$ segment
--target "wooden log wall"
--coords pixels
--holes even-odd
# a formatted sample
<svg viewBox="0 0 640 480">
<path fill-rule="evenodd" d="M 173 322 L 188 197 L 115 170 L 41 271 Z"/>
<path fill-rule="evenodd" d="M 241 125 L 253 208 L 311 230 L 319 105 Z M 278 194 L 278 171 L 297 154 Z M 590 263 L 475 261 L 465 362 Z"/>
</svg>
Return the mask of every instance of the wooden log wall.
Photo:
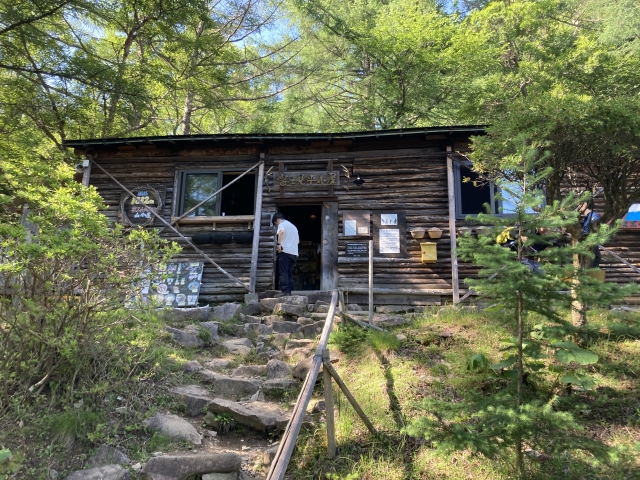
<svg viewBox="0 0 640 480">
<path fill-rule="evenodd" d="M 181 152 L 148 150 L 117 151 L 101 152 L 96 161 L 127 188 L 142 185 L 165 188 L 163 218 L 170 223 L 173 208 L 174 182 L 177 169 L 192 169 L 204 167 L 214 169 L 244 171 L 256 163 L 257 156 L 252 149 L 243 151 L 214 150 L 188 151 L 186 156 Z M 195 251 L 171 230 L 165 228 L 161 235 L 164 239 L 178 243 L 184 249 L 175 259 L 179 261 L 205 261 L 200 296 L 201 301 L 221 302 L 243 300 L 246 290 L 234 283 Z M 202 250 L 231 275 L 249 285 L 252 248 L 251 243 L 243 244 L 229 243 L 217 245 L 209 244 L 197 245 Z M 271 288 L 272 283 L 273 231 L 270 225 L 270 219 L 273 212 L 263 211 L 261 220 L 253 223 L 260 226 L 260 243 L 256 285 L 258 291 Z M 122 189 L 98 169 L 93 169 L 91 176 L 91 185 L 95 186 L 103 198 L 106 207 L 105 214 L 112 223 L 118 222 Z M 188 238 L 194 234 L 214 231 L 211 225 L 179 225 L 179 231 Z M 247 223 L 221 224 L 216 225 L 216 232 L 250 232 Z M 207 152 L 217 155 L 210 157 L 205 156 Z M 153 228 L 161 228 L 155 224 Z"/>
</svg>

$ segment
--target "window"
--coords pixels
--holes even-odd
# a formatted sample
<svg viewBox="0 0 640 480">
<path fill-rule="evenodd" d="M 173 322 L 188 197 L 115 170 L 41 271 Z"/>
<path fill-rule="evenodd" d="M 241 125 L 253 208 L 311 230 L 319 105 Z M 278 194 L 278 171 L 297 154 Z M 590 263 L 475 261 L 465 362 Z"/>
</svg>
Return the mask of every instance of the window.
<svg viewBox="0 0 640 480">
<path fill-rule="evenodd" d="M 237 172 L 214 170 L 189 170 L 178 172 L 178 178 L 177 215 L 179 216 L 188 211 L 213 194 L 219 189 L 237 179 L 244 172 Z M 210 216 L 216 216 L 253 215 L 255 203 L 255 174 L 250 172 L 235 182 L 213 198 L 196 208 L 193 212 L 189 213 L 187 217 Z"/>
<path fill-rule="evenodd" d="M 454 166 L 456 193 L 456 214 L 457 218 L 464 218 L 468 215 L 475 215 L 486 212 L 485 205 L 488 202 L 491 206 L 492 212 L 496 213 L 496 202 L 494 198 L 495 186 L 491 183 L 475 183 L 479 179 L 479 175 L 470 169 L 470 164 L 464 165 L 456 163 Z M 470 179 L 465 182 L 464 179 Z"/>
<path fill-rule="evenodd" d="M 513 198 L 513 193 L 518 193 L 521 187 L 518 183 L 505 181 L 500 184 L 503 188 L 499 187 L 493 183 L 475 182 L 479 179 L 479 175 L 471 170 L 471 164 L 454 164 L 455 181 L 456 191 L 456 217 L 464 219 L 468 215 L 476 215 L 480 213 L 486 213 L 485 204 L 491 205 L 491 212 L 498 215 L 507 216 L 511 216 L 515 215 L 515 204 Z M 528 209 L 526 213 L 534 213 L 534 209 Z M 469 179 L 466 183 L 463 179 Z M 544 206 L 544 199 L 541 205 Z"/>
</svg>

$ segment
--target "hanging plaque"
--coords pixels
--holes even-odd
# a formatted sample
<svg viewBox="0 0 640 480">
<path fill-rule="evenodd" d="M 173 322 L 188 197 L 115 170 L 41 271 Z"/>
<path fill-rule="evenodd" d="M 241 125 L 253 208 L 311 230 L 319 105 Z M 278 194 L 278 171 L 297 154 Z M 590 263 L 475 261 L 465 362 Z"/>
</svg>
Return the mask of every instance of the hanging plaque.
<svg viewBox="0 0 640 480">
<path fill-rule="evenodd" d="M 335 186 L 340 184 L 340 176 L 338 172 L 334 171 L 310 171 L 306 172 L 278 172 L 274 174 L 274 180 L 276 184 L 281 187 L 292 186 L 321 187 L 319 186 Z"/>
<path fill-rule="evenodd" d="M 120 207 L 120 216 L 123 223 L 133 226 L 144 226 L 152 224 L 156 218 L 151 212 L 153 211 L 161 216 L 165 191 L 164 187 L 155 188 L 150 186 L 136 186 L 128 189 L 133 193 L 133 197 L 124 191 L 121 196 Z"/>
</svg>

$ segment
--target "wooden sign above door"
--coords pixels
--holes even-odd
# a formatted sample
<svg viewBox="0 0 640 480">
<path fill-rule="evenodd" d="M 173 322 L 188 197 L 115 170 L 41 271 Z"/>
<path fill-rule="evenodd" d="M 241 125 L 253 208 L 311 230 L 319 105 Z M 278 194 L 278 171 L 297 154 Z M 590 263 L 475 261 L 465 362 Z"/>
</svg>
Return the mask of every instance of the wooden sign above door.
<svg viewBox="0 0 640 480">
<path fill-rule="evenodd" d="M 335 186 L 340 184 L 339 172 L 333 171 L 308 171 L 300 172 L 289 171 L 285 172 L 277 172 L 274 176 L 275 183 L 281 187 L 292 186 L 324 187 L 331 186 Z"/>
</svg>

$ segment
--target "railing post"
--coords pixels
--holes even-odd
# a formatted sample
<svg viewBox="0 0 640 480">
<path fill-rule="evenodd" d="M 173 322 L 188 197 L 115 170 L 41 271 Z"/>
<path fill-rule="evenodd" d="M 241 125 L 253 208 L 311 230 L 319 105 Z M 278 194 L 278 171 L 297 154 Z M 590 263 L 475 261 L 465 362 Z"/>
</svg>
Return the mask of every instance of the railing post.
<svg viewBox="0 0 640 480">
<path fill-rule="evenodd" d="M 336 444 L 335 427 L 334 408 L 332 384 L 332 379 L 331 375 L 326 367 L 323 367 L 323 373 L 324 393 L 327 437 L 327 453 L 329 458 L 334 458 L 336 455 Z M 322 356 L 323 365 L 330 364 L 330 351 L 324 348 Z"/>
</svg>

